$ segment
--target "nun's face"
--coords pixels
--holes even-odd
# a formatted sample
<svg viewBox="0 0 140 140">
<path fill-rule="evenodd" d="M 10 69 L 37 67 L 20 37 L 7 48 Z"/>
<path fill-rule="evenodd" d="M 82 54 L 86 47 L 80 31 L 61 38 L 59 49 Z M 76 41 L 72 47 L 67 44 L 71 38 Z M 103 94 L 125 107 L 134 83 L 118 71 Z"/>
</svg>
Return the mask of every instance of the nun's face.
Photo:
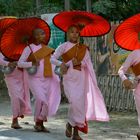
<svg viewBox="0 0 140 140">
<path fill-rule="evenodd" d="M 69 29 L 68 34 L 68 40 L 73 43 L 77 43 L 79 40 L 79 36 L 80 38 L 79 34 L 80 34 L 78 29 L 75 27 L 73 27 Z"/>
<path fill-rule="evenodd" d="M 42 43 L 45 42 L 45 38 L 46 36 L 44 31 L 42 30 L 37 30 L 34 35 L 34 37 L 38 43 Z"/>
</svg>

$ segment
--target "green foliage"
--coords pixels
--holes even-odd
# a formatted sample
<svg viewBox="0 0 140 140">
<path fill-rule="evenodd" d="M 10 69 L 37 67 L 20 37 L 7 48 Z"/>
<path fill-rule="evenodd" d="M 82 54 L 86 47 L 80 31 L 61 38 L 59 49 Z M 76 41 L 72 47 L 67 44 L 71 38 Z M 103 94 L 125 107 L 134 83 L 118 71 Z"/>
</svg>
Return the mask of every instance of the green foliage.
<svg viewBox="0 0 140 140">
<path fill-rule="evenodd" d="M 64 10 L 64 4 L 65 0 L 0 0 L 0 12 L 1 16 L 6 15 L 11 15 L 15 16 L 20 17 L 31 15 L 38 15 L 48 13 L 54 13 L 59 12 Z M 123 20 L 135 14 L 140 13 L 140 0 L 91 0 L 92 4 L 92 12 L 103 16 L 110 20 Z M 70 9 L 73 10 L 86 10 L 86 0 L 82 0 L 78 1 L 76 0 L 70 0 Z"/>
<path fill-rule="evenodd" d="M 30 12 L 32 11 L 33 7 L 33 0 L 25 0 L 27 1 L 23 0 L 0 0 L 0 11 L 1 15 L 7 15 L 18 16 L 25 15 Z"/>
<path fill-rule="evenodd" d="M 101 13 L 105 15 L 109 14 L 112 10 L 114 7 L 115 9 L 115 2 L 113 2 L 110 0 L 100 0 L 96 2 L 95 2 L 92 7 L 92 11 L 97 13 Z"/>
<path fill-rule="evenodd" d="M 38 8 L 39 12 L 40 12 L 44 14 L 47 13 L 54 13 L 59 12 L 63 10 L 64 10 L 64 1 L 52 0 L 43 0 L 41 4 L 39 10 Z"/>
<path fill-rule="evenodd" d="M 96 1 L 96 2 L 92 4 L 92 11 L 99 14 L 104 16 L 113 21 L 116 20 L 123 20 L 129 17 L 138 13 L 140 13 L 140 0 L 132 0 L 134 1 L 130 0 L 100 0 Z"/>
<path fill-rule="evenodd" d="M 70 3 L 70 9 L 73 10 L 86 10 L 86 5 L 85 7 L 86 3 L 86 0 L 80 0 L 80 2 L 76 0 L 71 0 Z"/>
</svg>

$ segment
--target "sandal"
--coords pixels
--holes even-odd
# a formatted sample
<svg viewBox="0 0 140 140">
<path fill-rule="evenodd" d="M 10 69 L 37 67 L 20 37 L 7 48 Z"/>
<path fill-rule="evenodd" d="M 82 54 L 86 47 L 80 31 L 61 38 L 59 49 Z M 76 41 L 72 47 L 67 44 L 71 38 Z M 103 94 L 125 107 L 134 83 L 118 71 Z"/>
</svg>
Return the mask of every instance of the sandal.
<svg viewBox="0 0 140 140">
<path fill-rule="evenodd" d="M 68 127 L 71 125 L 68 123 L 67 122 L 66 127 L 65 133 L 66 137 L 70 138 L 72 135 L 72 128 Z M 70 129 L 71 129 L 71 130 L 70 131 Z"/>
<path fill-rule="evenodd" d="M 34 127 L 37 133 L 38 132 L 43 132 L 50 133 L 50 131 L 46 128 L 43 126 L 39 125 L 35 125 Z"/>
<path fill-rule="evenodd" d="M 140 132 L 138 132 L 137 135 L 138 140 L 140 140 Z"/>
<path fill-rule="evenodd" d="M 46 127 L 42 126 L 41 126 L 42 128 L 42 132 L 50 133 L 50 132 Z"/>
<path fill-rule="evenodd" d="M 42 126 L 40 125 L 35 125 L 34 128 L 36 132 L 41 132 L 42 130 Z"/>
<path fill-rule="evenodd" d="M 84 140 L 78 135 L 74 135 L 72 138 L 72 140 Z"/>
<path fill-rule="evenodd" d="M 17 129 L 21 129 L 22 127 L 17 123 L 12 123 L 11 126 L 11 128 Z"/>
</svg>

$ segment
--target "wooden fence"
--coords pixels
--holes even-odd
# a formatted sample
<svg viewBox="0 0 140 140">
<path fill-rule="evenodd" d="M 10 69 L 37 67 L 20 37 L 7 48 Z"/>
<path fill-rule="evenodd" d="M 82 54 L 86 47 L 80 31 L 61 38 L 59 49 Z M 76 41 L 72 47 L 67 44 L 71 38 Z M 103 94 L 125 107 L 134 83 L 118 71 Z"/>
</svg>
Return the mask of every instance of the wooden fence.
<svg viewBox="0 0 140 140">
<path fill-rule="evenodd" d="M 134 111 L 136 110 L 135 105 L 134 97 L 133 95 L 133 91 L 131 90 L 127 90 L 123 87 L 122 82 L 119 76 L 117 75 L 103 75 L 105 76 L 101 75 L 103 76 L 99 76 L 97 77 L 98 81 L 98 84 L 101 90 L 104 97 L 105 101 L 108 111 Z"/>
</svg>

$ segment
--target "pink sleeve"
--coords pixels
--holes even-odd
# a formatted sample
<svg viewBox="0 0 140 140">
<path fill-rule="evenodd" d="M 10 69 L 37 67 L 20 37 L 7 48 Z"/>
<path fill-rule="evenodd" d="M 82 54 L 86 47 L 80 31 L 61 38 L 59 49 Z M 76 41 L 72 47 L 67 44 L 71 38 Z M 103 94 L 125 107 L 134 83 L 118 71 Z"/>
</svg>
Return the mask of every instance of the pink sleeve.
<svg viewBox="0 0 140 140">
<path fill-rule="evenodd" d="M 18 62 L 18 67 L 25 68 L 33 67 L 32 66 L 32 62 L 27 62 L 27 60 L 31 52 L 32 51 L 28 48 L 30 47 L 26 47 L 23 51 L 23 52 Z"/>
<path fill-rule="evenodd" d="M 58 60 L 61 55 L 63 54 L 65 49 L 64 50 L 65 45 L 64 44 L 60 46 L 55 50 L 55 51 L 53 55 L 52 55 L 50 60 L 52 64 L 57 65 L 55 66 L 60 66 L 62 63 L 62 61 Z"/>
<path fill-rule="evenodd" d="M 123 81 L 127 79 L 126 75 L 125 75 L 128 69 L 133 63 L 134 58 L 132 57 L 134 57 L 134 53 L 131 53 L 127 58 L 123 64 L 120 68 L 118 72 L 119 75 L 122 81 Z"/>
<path fill-rule="evenodd" d="M 8 66 L 8 64 L 9 62 L 4 60 L 4 56 L 0 53 L 0 65 L 4 66 Z"/>
</svg>

